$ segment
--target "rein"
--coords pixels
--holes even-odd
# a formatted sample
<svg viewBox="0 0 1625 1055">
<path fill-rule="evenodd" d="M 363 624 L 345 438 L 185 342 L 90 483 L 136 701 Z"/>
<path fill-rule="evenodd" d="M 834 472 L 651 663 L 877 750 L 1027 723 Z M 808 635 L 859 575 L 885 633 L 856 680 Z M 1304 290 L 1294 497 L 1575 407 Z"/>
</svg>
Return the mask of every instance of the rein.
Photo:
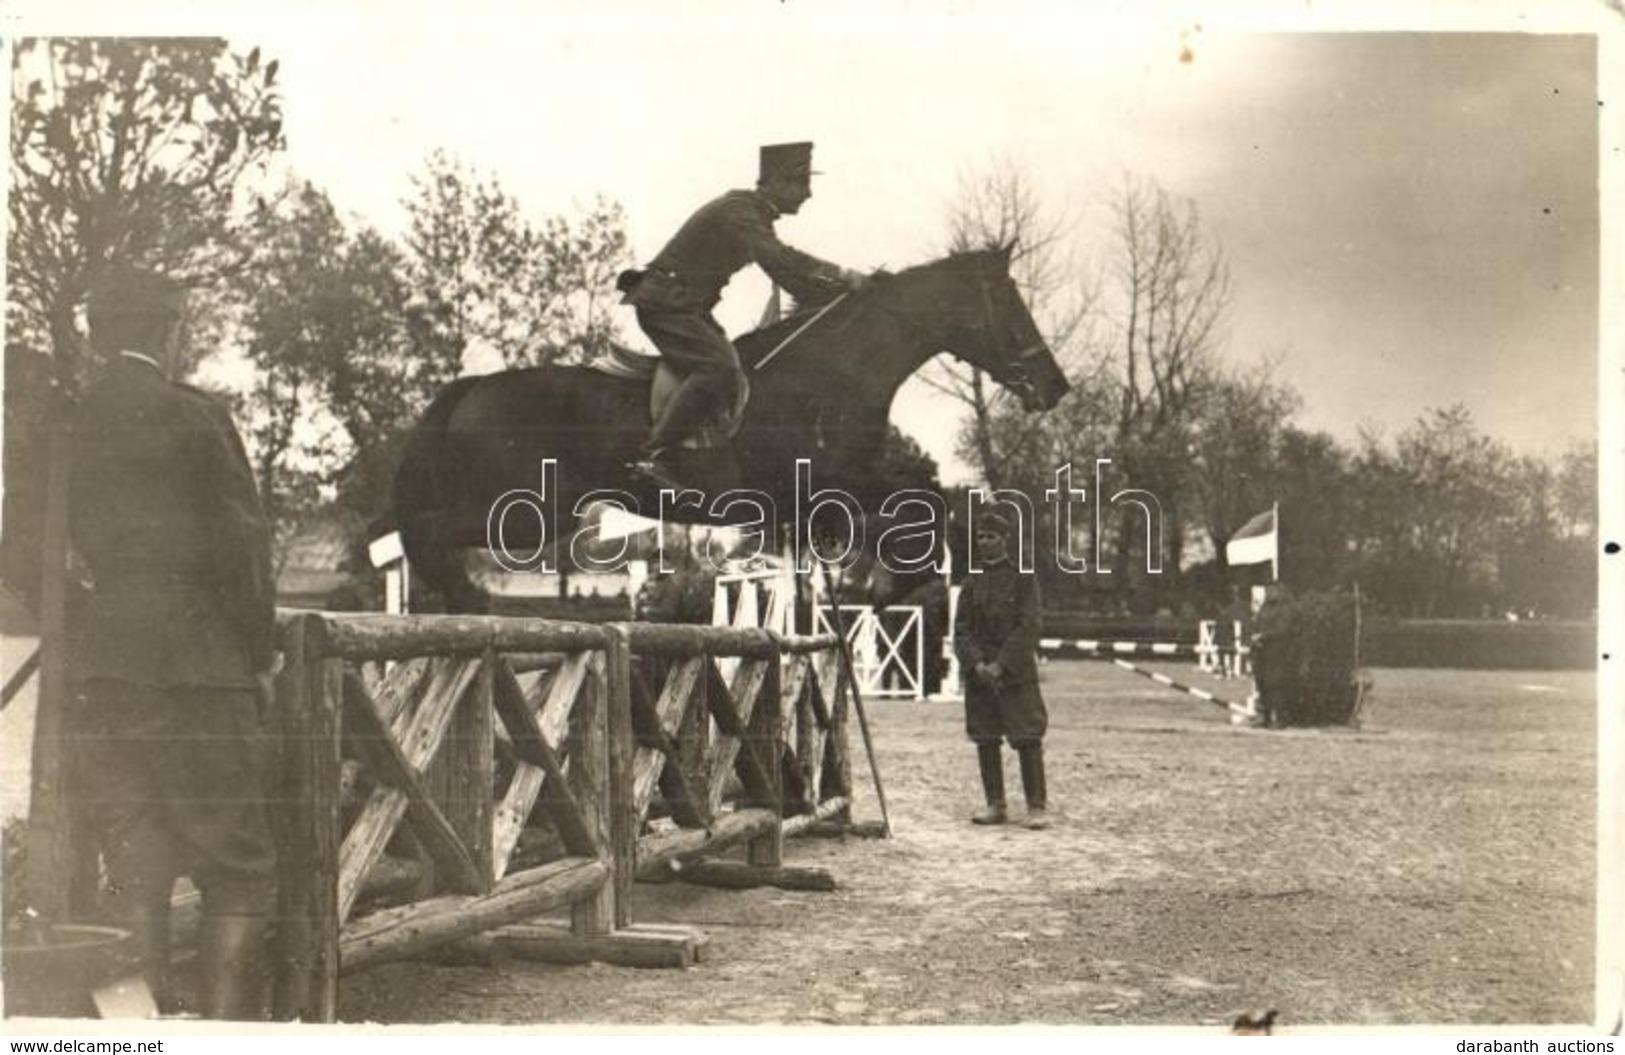
<svg viewBox="0 0 1625 1055">
<path fill-rule="evenodd" d="M 810 318 L 765 355 L 754 365 L 753 370 L 759 373 L 782 351 L 834 308 L 850 296 L 850 291 L 842 293 L 820 309 Z"/>
</svg>

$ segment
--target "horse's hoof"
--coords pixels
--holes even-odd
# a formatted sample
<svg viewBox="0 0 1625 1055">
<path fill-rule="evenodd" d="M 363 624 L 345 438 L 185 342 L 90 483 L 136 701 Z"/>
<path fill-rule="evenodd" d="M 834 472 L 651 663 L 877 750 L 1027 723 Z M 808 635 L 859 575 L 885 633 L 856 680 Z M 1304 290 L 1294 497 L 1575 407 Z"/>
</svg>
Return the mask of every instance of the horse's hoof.
<svg viewBox="0 0 1625 1055">
<path fill-rule="evenodd" d="M 667 465 L 655 460 L 648 460 L 629 463 L 628 467 L 632 472 L 664 489 L 679 491 L 688 489 L 687 485 L 680 481 Z"/>
</svg>

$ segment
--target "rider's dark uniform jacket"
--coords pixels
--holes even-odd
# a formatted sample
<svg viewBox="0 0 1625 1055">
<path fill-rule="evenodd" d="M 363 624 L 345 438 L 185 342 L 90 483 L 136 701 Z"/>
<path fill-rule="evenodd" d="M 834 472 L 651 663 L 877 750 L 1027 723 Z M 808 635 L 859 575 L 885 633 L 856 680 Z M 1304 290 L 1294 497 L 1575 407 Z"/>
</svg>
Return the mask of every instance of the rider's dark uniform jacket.
<svg viewBox="0 0 1625 1055">
<path fill-rule="evenodd" d="M 826 294 L 840 284 L 841 268 L 780 242 L 772 227 L 779 214 L 768 198 L 757 190 L 732 190 L 704 205 L 691 216 L 643 272 L 643 281 L 630 291 L 627 300 L 635 305 L 660 309 L 711 311 L 732 274 L 755 262 L 784 290 L 800 301 Z"/>
</svg>

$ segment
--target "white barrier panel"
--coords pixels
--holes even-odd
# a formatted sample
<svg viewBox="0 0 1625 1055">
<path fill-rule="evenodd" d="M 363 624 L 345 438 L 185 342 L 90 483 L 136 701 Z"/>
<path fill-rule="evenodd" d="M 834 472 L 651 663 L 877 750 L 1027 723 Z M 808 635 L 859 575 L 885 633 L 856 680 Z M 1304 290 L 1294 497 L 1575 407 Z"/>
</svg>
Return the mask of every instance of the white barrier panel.
<svg viewBox="0 0 1625 1055">
<path fill-rule="evenodd" d="M 1221 678 L 1251 676 L 1250 649 L 1246 641 L 1244 624 L 1239 620 L 1233 622 L 1233 644 L 1222 646 L 1217 643 L 1216 636 L 1217 620 L 1204 620 L 1198 623 L 1198 642 L 1195 648 L 1199 670 Z"/>
<path fill-rule="evenodd" d="M 373 540 L 369 545 L 369 559 L 373 566 L 383 570 L 385 575 L 385 590 L 384 609 L 386 613 L 395 615 L 406 614 L 409 609 L 410 581 L 410 568 L 405 556 L 403 541 L 398 531 L 392 531 Z"/>
<path fill-rule="evenodd" d="M 923 610 L 921 606 L 891 606 L 878 610 L 868 605 L 840 605 L 840 611 L 859 689 L 865 696 L 924 699 L 924 651 Z M 836 633 L 832 606 L 821 605 L 815 612 L 815 633 Z"/>
</svg>

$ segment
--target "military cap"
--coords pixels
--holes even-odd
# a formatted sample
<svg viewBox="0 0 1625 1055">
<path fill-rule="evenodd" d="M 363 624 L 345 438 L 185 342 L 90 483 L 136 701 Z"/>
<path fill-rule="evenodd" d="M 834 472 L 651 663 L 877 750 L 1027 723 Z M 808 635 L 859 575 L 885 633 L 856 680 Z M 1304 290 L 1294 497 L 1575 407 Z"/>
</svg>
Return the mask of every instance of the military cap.
<svg viewBox="0 0 1625 1055">
<path fill-rule="evenodd" d="M 1008 539 L 1014 528 L 1014 523 L 1007 515 L 991 508 L 978 511 L 975 523 L 975 530 L 978 534 L 985 533 L 996 533 Z"/>
<path fill-rule="evenodd" d="M 177 282 L 155 273 L 120 264 L 104 267 L 92 279 L 86 302 L 86 313 L 93 343 L 105 351 L 129 349 L 151 352 L 159 348 L 167 328 L 184 313 L 186 291 Z"/>
<path fill-rule="evenodd" d="M 177 314 L 184 308 L 184 287 L 167 277 L 128 265 L 114 264 L 101 269 L 91 282 L 87 302 L 88 310 L 100 314 Z"/>
<path fill-rule="evenodd" d="M 794 142 L 766 145 L 760 147 L 759 180 L 765 182 L 773 178 L 784 177 L 806 180 L 817 173 L 811 167 L 812 142 Z"/>
</svg>

